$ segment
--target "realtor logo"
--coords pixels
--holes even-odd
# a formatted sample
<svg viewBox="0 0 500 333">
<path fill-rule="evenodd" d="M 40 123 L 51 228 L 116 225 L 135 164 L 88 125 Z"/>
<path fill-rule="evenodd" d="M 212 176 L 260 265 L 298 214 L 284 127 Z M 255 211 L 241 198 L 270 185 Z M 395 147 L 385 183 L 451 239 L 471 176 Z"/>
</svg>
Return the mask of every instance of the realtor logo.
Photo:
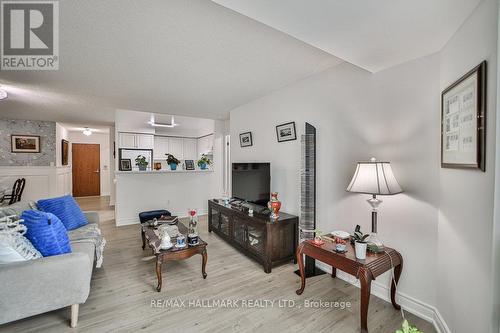
<svg viewBox="0 0 500 333">
<path fill-rule="evenodd" d="M 58 1 L 1 1 L 1 59 L 0 68 L 3 70 L 57 70 L 59 66 L 59 23 L 58 16 L 59 12 Z"/>
</svg>

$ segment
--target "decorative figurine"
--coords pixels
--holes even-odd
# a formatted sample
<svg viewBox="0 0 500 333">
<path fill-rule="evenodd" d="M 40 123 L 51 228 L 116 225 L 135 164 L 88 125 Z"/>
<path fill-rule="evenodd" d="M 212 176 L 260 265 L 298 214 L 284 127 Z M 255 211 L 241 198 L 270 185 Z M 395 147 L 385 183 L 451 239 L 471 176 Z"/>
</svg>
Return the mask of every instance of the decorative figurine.
<svg viewBox="0 0 500 333">
<path fill-rule="evenodd" d="M 172 248 L 173 244 L 171 243 L 171 239 L 168 233 L 169 232 L 164 232 L 161 239 L 160 249 L 164 250 L 168 250 L 168 249 Z"/>
<path fill-rule="evenodd" d="M 271 215 L 269 216 L 273 219 L 278 219 L 279 217 L 279 213 L 281 206 L 281 202 L 278 200 L 277 195 L 278 197 L 278 192 L 275 192 L 271 193 L 271 199 L 268 203 L 268 207 L 271 211 Z"/>
</svg>

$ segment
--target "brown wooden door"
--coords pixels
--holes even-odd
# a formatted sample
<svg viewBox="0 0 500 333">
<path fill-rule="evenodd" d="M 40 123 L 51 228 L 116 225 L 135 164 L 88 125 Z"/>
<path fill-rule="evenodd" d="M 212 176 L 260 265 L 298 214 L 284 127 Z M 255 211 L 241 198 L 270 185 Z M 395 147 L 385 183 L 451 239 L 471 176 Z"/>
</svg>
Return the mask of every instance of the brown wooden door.
<svg viewBox="0 0 500 333">
<path fill-rule="evenodd" d="M 100 196 L 100 144 L 82 144 L 72 143 L 72 169 L 73 191 L 73 196 L 77 197 L 88 196 Z"/>
</svg>

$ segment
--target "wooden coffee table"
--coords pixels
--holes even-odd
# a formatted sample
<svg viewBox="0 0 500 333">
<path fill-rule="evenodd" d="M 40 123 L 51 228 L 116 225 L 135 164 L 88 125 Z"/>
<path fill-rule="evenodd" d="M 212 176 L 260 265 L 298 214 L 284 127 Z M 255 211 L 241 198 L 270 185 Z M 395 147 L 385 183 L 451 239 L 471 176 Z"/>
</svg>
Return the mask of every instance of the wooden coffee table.
<svg viewBox="0 0 500 333">
<path fill-rule="evenodd" d="M 143 250 L 146 244 L 152 249 L 153 253 L 156 257 L 156 271 L 158 282 L 156 290 L 160 293 L 162 285 L 162 264 L 167 261 L 181 260 L 189 258 L 199 253 L 202 257 L 202 275 L 204 279 L 208 276 L 205 271 L 207 260 L 207 253 L 206 249 L 207 243 L 199 238 L 199 244 L 195 246 L 187 246 L 183 248 L 179 248 L 175 247 L 176 239 L 171 239 L 174 245 L 171 249 L 165 250 L 160 249 L 161 240 L 156 232 L 158 230 L 149 226 L 148 223 L 144 223 L 141 228 L 143 239 Z M 186 235 L 188 231 L 187 227 L 180 222 L 177 225 L 180 233 Z"/>
<path fill-rule="evenodd" d="M 369 302 L 371 291 L 371 282 L 378 276 L 394 267 L 394 279 L 397 285 L 401 274 L 403 266 L 403 259 L 400 253 L 394 249 L 386 247 L 384 253 L 372 253 L 368 252 L 365 260 L 356 260 L 354 247 L 351 243 L 347 244 L 347 252 L 343 254 L 335 253 L 335 243 L 331 241 L 326 240 L 323 245 L 317 245 L 312 241 L 307 240 L 301 243 L 297 249 L 296 253 L 301 277 L 301 287 L 296 292 L 299 296 L 303 293 L 306 281 L 305 275 L 303 255 L 306 255 L 310 257 L 332 266 L 332 277 L 336 278 L 336 270 L 338 269 L 356 277 L 360 280 L 361 292 L 360 312 L 361 332 L 368 333 L 367 320 Z M 396 301 L 396 284 L 391 280 L 391 301 L 394 308 L 399 310 L 400 306 Z"/>
</svg>

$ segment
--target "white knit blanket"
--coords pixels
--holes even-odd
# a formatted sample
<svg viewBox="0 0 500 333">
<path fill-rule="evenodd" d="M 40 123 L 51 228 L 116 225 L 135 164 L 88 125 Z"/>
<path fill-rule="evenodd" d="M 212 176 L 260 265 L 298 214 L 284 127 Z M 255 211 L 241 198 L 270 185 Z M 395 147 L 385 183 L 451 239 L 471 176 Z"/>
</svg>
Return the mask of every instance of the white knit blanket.
<svg viewBox="0 0 500 333">
<path fill-rule="evenodd" d="M 101 268 L 103 261 L 103 253 L 106 242 L 105 238 L 101 234 L 101 232 L 97 224 L 93 223 L 89 223 L 89 224 L 73 230 L 68 233 L 69 238 L 72 243 L 77 243 L 90 242 L 94 244 L 95 250 L 96 268 Z"/>
</svg>

